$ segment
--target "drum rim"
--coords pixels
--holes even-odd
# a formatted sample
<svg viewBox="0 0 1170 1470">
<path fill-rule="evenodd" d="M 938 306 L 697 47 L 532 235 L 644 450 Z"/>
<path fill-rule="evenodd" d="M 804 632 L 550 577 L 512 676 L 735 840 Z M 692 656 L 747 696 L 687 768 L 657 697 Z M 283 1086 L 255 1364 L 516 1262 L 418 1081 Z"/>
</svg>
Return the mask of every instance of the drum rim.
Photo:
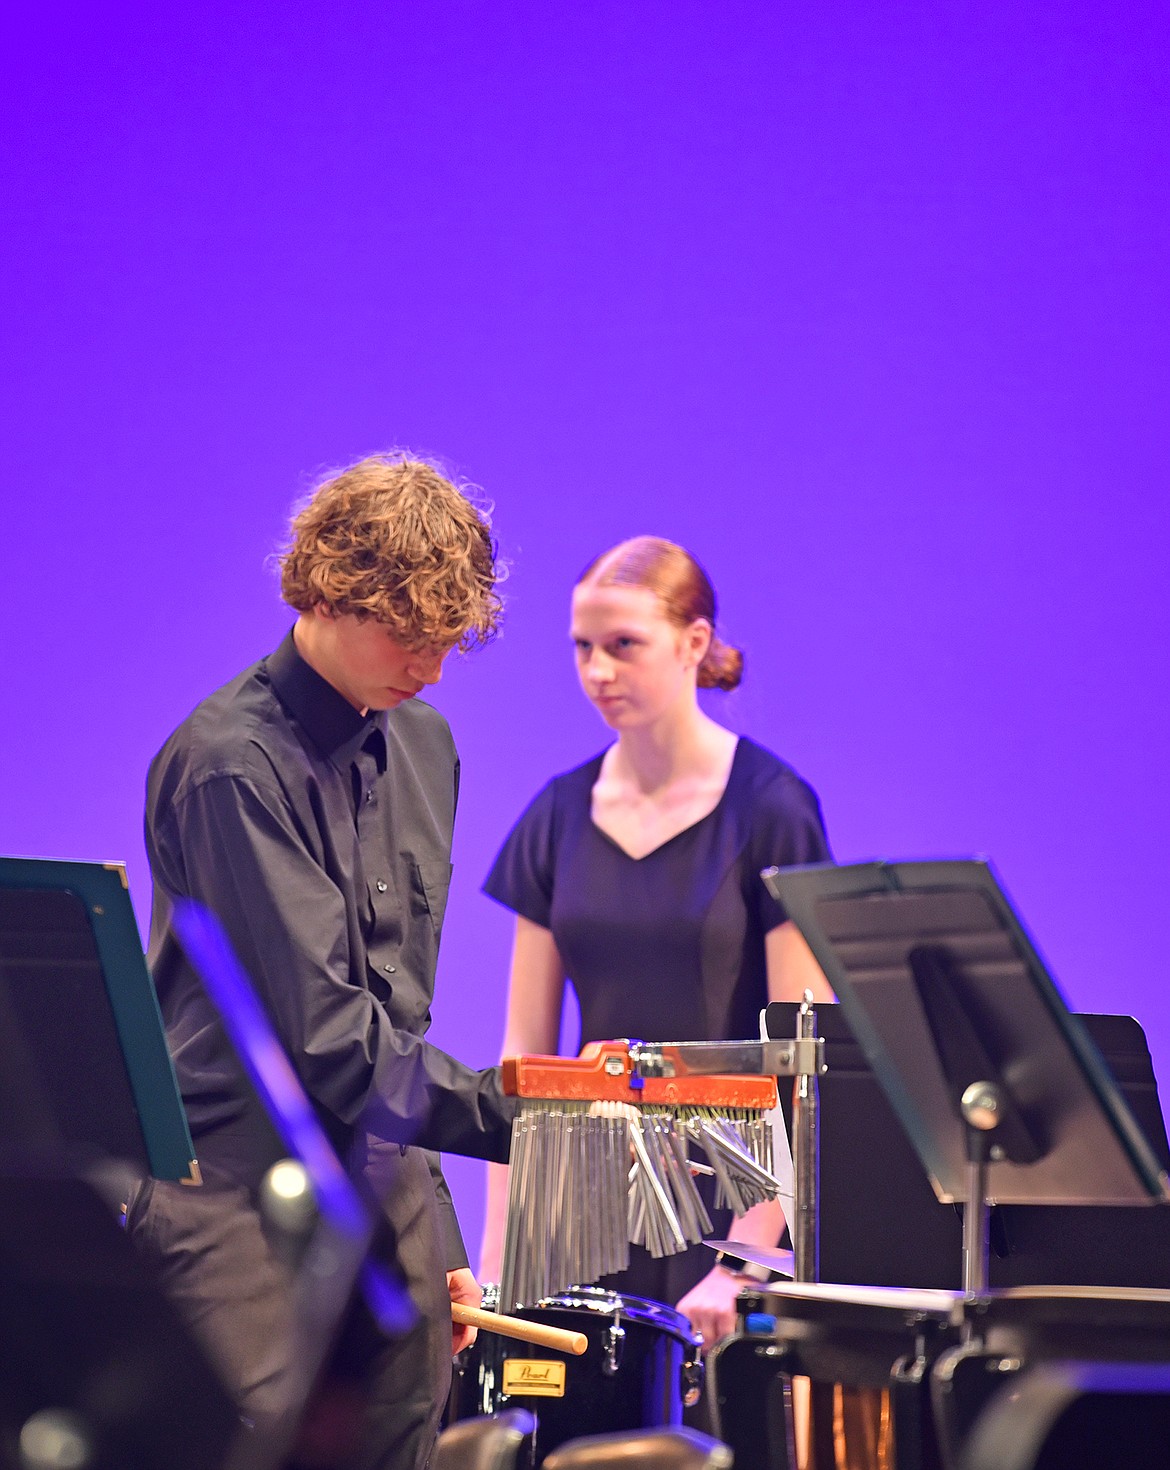
<svg viewBox="0 0 1170 1470">
<path fill-rule="evenodd" d="M 518 1317 L 533 1311 L 563 1311 L 586 1310 L 601 1316 L 611 1317 L 618 1311 L 624 1320 L 643 1325 L 653 1326 L 668 1332 L 690 1346 L 697 1347 L 701 1341 L 685 1315 L 666 1303 L 594 1285 L 569 1288 L 544 1298 L 538 1302 L 515 1310 Z"/>
</svg>

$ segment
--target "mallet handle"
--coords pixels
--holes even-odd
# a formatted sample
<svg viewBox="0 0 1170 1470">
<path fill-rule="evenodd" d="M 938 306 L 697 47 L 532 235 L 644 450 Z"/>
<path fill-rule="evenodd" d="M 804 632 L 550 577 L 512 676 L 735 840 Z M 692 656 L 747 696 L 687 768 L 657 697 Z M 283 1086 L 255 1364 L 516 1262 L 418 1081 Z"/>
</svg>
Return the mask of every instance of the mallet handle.
<svg viewBox="0 0 1170 1470">
<path fill-rule="evenodd" d="M 453 1321 L 574 1355 L 581 1355 L 587 1350 L 587 1338 L 584 1333 L 531 1322 L 523 1319 L 452 1302 L 451 1311 Z"/>
</svg>

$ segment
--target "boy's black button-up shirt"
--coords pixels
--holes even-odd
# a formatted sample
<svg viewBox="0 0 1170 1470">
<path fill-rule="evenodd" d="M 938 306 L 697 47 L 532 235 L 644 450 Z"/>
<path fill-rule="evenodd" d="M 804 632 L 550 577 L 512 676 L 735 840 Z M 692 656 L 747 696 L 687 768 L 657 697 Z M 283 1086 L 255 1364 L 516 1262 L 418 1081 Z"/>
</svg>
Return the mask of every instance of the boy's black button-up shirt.
<svg viewBox="0 0 1170 1470">
<path fill-rule="evenodd" d="M 149 957 L 200 1161 L 236 1160 L 269 1135 L 224 1030 L 168 927 L 171 900 L 187 896 L 209 907 L 222 922 L 305 1087 L 342 1148 L 356 1129 L 398 1142 L 504 1160 L 507 1156 L 513 1105 L 501 1092 L 498 1068 L 473 1071 L 425 1041 L 450 870 L 450 849 L 458 785 L 458 761 L 448 726 L 438 711 L 417 701 L 363 716 L 300 658 L 290 634 L 276 651 L 203 701 L 163 746 L 148 773 L 146 838 L 154 885 Z M 448 1213 L 449 1264 L 462 1265 L 452 1211 L 436 1164 L 436 1186 Z"/>
</svg>

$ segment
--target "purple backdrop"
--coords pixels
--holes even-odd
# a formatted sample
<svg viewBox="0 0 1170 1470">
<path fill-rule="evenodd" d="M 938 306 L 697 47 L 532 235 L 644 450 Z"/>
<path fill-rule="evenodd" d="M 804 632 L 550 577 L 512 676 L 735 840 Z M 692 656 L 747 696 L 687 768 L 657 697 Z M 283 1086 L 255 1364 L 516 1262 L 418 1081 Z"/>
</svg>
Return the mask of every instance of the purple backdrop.
<svg viewBox="0 0 1170 1470">
<path fill-rule="evenodd" d="M 588 555 L 627 533 L 659 531 L 695 548 L 721 589 L 725 633 L 748 648 L 748 683 L 723 705 L 727 720 L 788 757 L 818 787 L 839 858 L 991 855 L 1076 1005 L 1137 1013 L 1167 1074 L 1170 1022 L 1162 993 L 1167 874 L 1167 388 L 1170 15 L 1161 3 L 823 4 L 695 3 L 304 5 L 242 8 L 220 2 L 185 15 L 142 5 L 11 18 L 3 45 L 4 516 L 10 621 L 4 656 L 0 851 L 128 861 L 141 917 L 149 895 L 140 835 L 141 780 L 151 752 L 199 697 L 275 644 L 288 623 L 264 560 L 280 538 L 289 503 L 319 469 L 395 443 L 438 453 L 489 491 L 512 572 L 506 636 L 450 670 L 437 696 L 462 746 L 465 780 L 434 1038 L 475 1064 L 495 1059 L 510 922 L 476 891 L 499 839 L 538 784 L 598 748 L 604 733 L 577 692 L 566 639 L 568 586 Z M 479 1233 L 478 1167 L 452 1170 L 469 1238 Z"/>
</svg>

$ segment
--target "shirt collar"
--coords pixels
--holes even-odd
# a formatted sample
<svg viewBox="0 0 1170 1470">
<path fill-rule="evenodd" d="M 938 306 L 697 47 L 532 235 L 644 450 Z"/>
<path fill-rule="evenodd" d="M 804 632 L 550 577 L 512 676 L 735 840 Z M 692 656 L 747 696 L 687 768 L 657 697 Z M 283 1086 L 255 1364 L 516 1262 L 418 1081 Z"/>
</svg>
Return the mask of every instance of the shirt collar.
<svg viewBox="0 0 1170 1470">
<path fill-rule="evenodd" d="M 360 713 L 326 680 L 306 663 L 297 650 L 291 629 L 278 648 L 265 661 L 268 676 L 280 701 L 301 725 L 323 755 L 331 758 L 353 756 L 373 733 L 380 770 L 385 768 L 385 712 Z"/>
</svg>

